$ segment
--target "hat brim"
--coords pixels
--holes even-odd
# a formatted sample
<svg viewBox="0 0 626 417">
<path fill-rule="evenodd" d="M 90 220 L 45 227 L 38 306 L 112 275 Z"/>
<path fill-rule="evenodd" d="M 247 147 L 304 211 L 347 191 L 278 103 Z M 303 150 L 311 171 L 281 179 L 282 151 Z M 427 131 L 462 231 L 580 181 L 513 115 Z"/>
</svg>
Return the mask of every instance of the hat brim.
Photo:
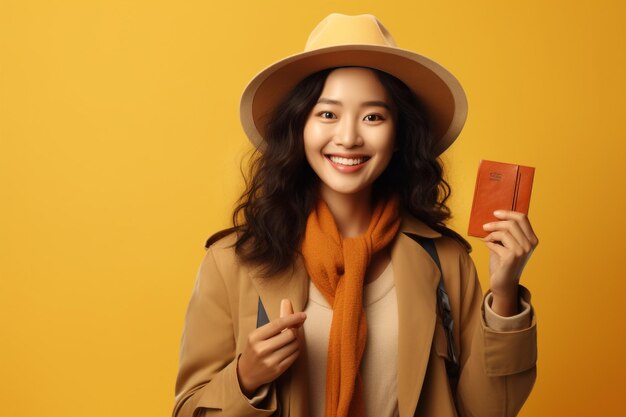
<svg viewBox="0 0 626 417">
<path fill-rule="evenodd" d="M 240 117 L 243 128 L 253 145 L 263 150 L 265 127 L 269 117 L 275 108 L 298 83 L 309 75 L 327 68 L 346 66 L 360 66 L 374 68 L 390 74 L 401 80 L 418 96 L 428 113 L 436 142 L 434 148 L 436 154 L 440 154 L 452 144 L 459 134 L 467 118 L 467 102 L 465 94 L 458 80 L 448 71 L 437 63 L 421 55 L 400 48 L 372 45 L 343 45 L 318 49 L 293 55 L 275 63 L 263 70 L 253 78 L 243 92 L 240 105 Z"/>
</svg>

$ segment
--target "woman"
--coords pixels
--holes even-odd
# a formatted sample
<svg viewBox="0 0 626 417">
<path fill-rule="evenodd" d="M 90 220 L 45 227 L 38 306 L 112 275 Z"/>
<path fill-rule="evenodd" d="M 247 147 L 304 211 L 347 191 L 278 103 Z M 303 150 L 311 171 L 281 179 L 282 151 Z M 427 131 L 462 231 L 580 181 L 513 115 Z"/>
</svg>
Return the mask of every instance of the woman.
<svg viewBox="0 0 626 417">
<path fill-rule="evenodd" d="M 486 225 L 485 243 L 490 250 L 490 292 L 483 298 L 466 241 L 443 225 L 450 214 L 445 204 L 449 191 L 437 158 L 458 136 L 466 116 L 465 95 L 455 78 L 439 65 L 419 55 L 396 48 L 390 34 L 374 16 L 329 15 L 311 34 L 304 52 L 277 62 L 255 77 L 244 92 L 240 114 L 247 134 L 259 150 L 245 194 L 234 214 L 235 228 L 214 236 L 199 271 L 186 318 L 174 416 L 218 415 L 247 416 L 509 416 L 518 413 L 535 380 L 536 328 L 528 291 L 518 284 L 524 266 L 538 242 L 527 218 L 518 212 L 498 211 L 498 221 Z"/>
</svg>

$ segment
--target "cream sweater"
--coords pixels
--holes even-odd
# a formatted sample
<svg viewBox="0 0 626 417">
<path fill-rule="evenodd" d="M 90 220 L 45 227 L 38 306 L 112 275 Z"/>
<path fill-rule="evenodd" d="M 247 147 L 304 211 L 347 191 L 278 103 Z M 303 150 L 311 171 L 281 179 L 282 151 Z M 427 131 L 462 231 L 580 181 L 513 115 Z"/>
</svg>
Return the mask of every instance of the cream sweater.
<svg viewBox="0 0 626 417">
<path fill-rule="evenodd" d="M 365 286 L 363 303 L 367 319 L 368 331 L 365 351 L 361 364 L 361 376 L 363 380 L 366 416 L 386 417 L 398 416 L 396 383 L 397 369 L 397 356 L 398 322 L 396 294 L 391 263 L 378 278 Z M 309 281 L 309 301 L 305 310 L 308 319 L 303 324 L 306 343 L 307 361 L 309 378 L 309 401 L 310 417 L 323 417 L 326 379 L 327 354 L 330 325 L 332 321 L 332 310 L 319 290 Z"/>
</svg>

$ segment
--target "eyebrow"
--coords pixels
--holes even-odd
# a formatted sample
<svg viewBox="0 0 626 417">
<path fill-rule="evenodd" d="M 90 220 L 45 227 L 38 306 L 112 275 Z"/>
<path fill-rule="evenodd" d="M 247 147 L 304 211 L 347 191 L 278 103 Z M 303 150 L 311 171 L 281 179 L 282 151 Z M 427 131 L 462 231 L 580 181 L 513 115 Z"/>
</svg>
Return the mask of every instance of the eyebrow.
<svg viewBox="0 0 626 417">
<path fill-rule="evenodd" d="M 383 101 L 376 100 L 372 101 L 369 101 L 361 103 L 363 107 L 368 107 L 373 106 L 378 107 L 382 107 L 390 111 L 391 111 L 391 109 L 389 105 L 385 102 Z M 326 104 L 337 105 L 341 106 L 343 104 L 339 101 L 326 98 L 320 98 L 317 102 L 317 104 Z"/>
</svg>

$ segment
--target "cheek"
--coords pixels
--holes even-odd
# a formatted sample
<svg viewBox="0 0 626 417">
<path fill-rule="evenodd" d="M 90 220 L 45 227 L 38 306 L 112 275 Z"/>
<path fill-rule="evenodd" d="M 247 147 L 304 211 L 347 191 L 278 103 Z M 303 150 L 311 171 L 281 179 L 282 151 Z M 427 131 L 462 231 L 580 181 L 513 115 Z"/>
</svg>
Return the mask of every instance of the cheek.
<svg viewBox="0 0 626 417">
<path fill-rule="evenodd" d="M 323 139 L 324 135 L 323 129 L 318 124 L 312 123 L 307 123 L 304 128 L 303 133 L 304 146 L 307 156 L 310 154 L 319 153 L 325 143 Z"/>
</svg>

